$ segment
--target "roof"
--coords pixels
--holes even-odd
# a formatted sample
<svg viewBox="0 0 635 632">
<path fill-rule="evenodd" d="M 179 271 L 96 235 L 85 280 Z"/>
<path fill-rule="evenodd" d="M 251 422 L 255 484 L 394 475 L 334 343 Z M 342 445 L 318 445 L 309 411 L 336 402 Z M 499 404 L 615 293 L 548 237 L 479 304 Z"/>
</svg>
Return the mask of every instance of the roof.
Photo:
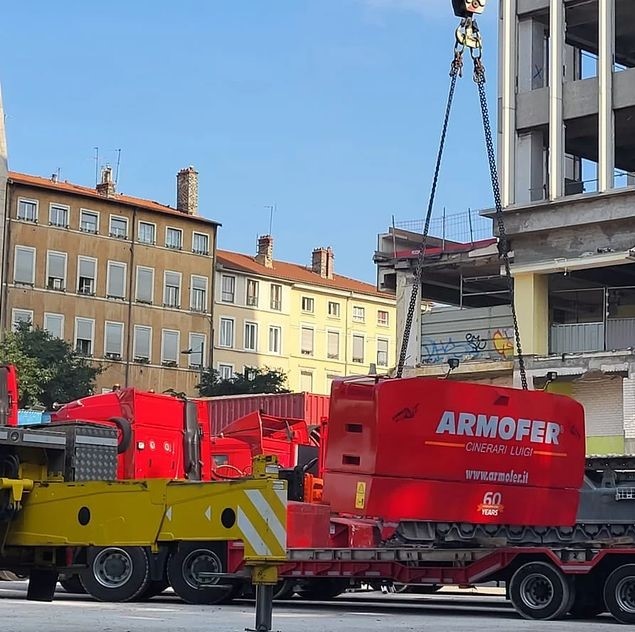
<svg viewBox="0 0 635 632">
<path fill-rule="evenodd" d="M 137 207 L 145 210 L 177 216 L 208 224 L 221 225 L 216 221 L 197 215 L 189 215 L 169 206 L 153 201 L 117 193 L 111 197 L 107 197 L 98 193 L 96 189 L 74 184 L 66 181 L 60 182 L 47 178 L 14 172 L 9 172 L 9 180 L 19 184 L 52 190 L 101 200 L 101 201 Z"/>
<path fill-rule="evenodd" d="M 318 286 L 330 289 L 348 291 L 388 299 L 393 297 L 378 291 L 374 285 L 340 275 L 334 274 L 332 279 L 323 278 L 309 267 L 298 264 L 274 260 L 273 267 L 267 267 L 260 263 L 253 256 L 222 250 L 217 250 L 217 262 L 227 269 L 243 272 L 254 275 L 264 276 L 281 280 Z"/>
</svg>

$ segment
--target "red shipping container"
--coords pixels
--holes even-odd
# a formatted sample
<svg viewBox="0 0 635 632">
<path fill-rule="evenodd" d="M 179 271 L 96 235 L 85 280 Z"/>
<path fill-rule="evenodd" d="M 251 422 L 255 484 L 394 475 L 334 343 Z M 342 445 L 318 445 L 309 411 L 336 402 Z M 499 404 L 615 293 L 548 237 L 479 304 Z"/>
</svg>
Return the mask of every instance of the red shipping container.
<svg viewBox="0 0 635 632">
<path fill-rule="evenodd" d="M 260 411 L 268 415 L 285 419 L 294 419 L 303 420 L 309 425 L 318 425 L 329 416 L 329 396 L 302 392 L 300 393 L 283 393 L 275 394 L 224 396 L 208 398 L 199 398 L 197 401 L 207 406 L 211 436 L 218 435 L 230 424 L 235 420 L 256 411 Z"/>
</svg>

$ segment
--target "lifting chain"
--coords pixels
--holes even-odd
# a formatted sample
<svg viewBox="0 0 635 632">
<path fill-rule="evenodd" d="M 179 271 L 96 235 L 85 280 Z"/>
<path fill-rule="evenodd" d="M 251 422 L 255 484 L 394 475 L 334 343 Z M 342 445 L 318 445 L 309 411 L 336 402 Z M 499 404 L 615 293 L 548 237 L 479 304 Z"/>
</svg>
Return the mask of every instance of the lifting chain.
<svg viewBox="0 0 635 632">
<path fill-rule="evenodd" d="M 477 84 L 492 188 L 495 206 L 495 214 L 499 235 L 499 252 L 502 259 L 510 298 L 516 348 L 522 389 L 527 390 L 528 384 L 514 297 L 514 282 L 511 272 L 509 257 L 509 245 L 505 227 L 495 153 L 485 86 L 486 82 L 485 68 L 482 62 L 482 40 L 476 20 L 470 16 L 462 19 L 456 33 L 455 50 L 450 72 L 451 81 L 435 168 L 421 243 L 416 264 L 412 290 L 405 321 L 400 355 L 396 373 L 397 378 L 402 377 L 407 354 L 408 344 L 417 302 L 418 293 L 422 288 L 423 265 L 425 258 L 429 229 L 452 106 L 458 77 L 462 76 L 464 49 L 469 47 L 474 65 L 474 80 Z"/>
</svg>

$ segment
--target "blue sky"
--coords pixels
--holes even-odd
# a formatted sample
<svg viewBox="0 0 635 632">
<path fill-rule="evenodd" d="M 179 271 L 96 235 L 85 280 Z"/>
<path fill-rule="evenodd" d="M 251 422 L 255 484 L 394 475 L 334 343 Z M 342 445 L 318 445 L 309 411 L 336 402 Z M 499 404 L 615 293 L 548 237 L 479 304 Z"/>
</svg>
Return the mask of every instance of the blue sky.
<svg viewBox="0 0 635 632">
<path fill-rule="evenodd" d="M 220 248 L 254 253 L 257 235 L 269 231 L 269 205 L 276 204 L 273 228 L 275 258 L 309 264 L 311 250 L 318 246 L 333 246 L 336 272 L 375 282 L 372 259 L 377 234 L 389 226 L 393 214 L 398 222 L 424 217 L 447 87 L 455 24 L 448 0 L 178 0 L 109 0 L 105 2 L 31 0 L 3 6 L 4 31 L 0 43 L 0 75 L 5 103 L 10 169 L 46 176 L 61 168 L 61 178 L 85 185 L 94 185 L 94 146 L 100 146 L 101 162 L 116 163 L 116 149 L 123 149 L 118 191 L 175 205 L 175 172 L 193 163 L 200 172 L 200 213 L 221 222 Z M 490 206 L 491 198 L 475 87 L 468 69 L 459 89 L 435 214 L 445 206 L 448 213 Z M 496 2 L 483 20 L 493 124 L 496 120 Z"/>
</svg>

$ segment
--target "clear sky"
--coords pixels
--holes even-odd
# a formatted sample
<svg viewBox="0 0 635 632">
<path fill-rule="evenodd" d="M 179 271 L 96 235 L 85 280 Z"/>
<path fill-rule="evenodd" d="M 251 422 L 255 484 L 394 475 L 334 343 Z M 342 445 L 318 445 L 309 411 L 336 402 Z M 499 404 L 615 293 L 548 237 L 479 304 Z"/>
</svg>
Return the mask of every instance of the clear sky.
<svg viewBox="0 0 635 632">
<path fill-rule="evenodd" d="M 200 173 L 200 213 L 221 222 L 219 247 L 255 254 L 256 237 L 269 230 L 269 205 L 276 204 L 273 226 L 275 258 L 308 264 L 313 247 L 332 245 L 338 273 L 374 282 L 373 254 L 377 235 L 395 221 L 423 218 L 446 97 L 455 23 L 448 0 L 96 0 L 27 0 L 2 4 L 3 33 L 0 42 L 0 79 L 3 89 L 11 169 L 47 177 L 60 168 L 63 179 L 92 187 L 95 177 L 94 146 L 100 147 L 101 162 L 116 163 L 116 149 L 122 149 L 118 191 L 175 205 L 175 172 L 192 163 Z M 487 207 L 492 203 L 476 92 L 469 67 L 459 89 L 435 214 Z M 492 123 L 496 126 L 496 2 L 490 2 L 489 14 L 480 20 L 485 38 Z"/>
</svg>

